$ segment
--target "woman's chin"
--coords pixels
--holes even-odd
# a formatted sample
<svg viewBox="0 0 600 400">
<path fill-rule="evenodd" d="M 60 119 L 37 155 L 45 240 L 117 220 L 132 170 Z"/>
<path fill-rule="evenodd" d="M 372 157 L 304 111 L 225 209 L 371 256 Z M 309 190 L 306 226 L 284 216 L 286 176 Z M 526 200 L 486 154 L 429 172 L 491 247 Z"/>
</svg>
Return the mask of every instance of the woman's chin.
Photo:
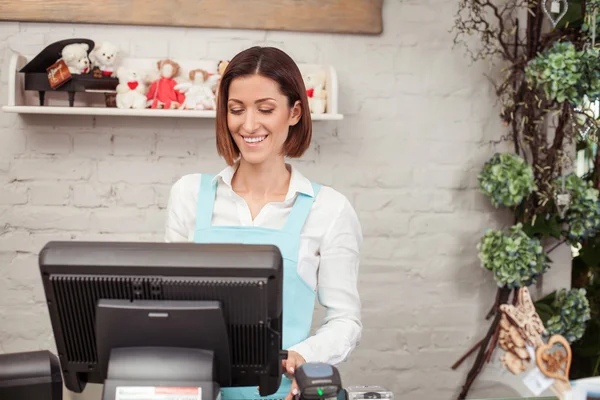
<svg viewBox="0 0 600 400">
<path fill-rule="evenodd" d="M 260 164 L 265 162 L 268 157 L 268 153 L 261 151 L 246 151 L 242 152 L 242 157 L 244 161 L 250 164 Z"/>
</svg>

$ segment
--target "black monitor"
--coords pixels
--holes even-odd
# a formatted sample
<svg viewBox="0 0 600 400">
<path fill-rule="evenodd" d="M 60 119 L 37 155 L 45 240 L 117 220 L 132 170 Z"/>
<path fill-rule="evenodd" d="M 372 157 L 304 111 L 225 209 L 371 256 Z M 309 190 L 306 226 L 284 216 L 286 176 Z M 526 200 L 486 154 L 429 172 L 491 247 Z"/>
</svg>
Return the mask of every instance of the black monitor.
<svg viewBox="0 0 600 400">
<path fill-rule="evenodd" d="M 262 396 L 275 393 L 281 383 L 282 369 L 282 304 L 283 260 L 278 247 L 267 245 L 125 242 L 49 242 L 40 252 L 39 263 L 53 331 L 66 388 L 77 393 L 83 392 L 87 382 L 104 384 L 103 400 L 115 399 L 118 389 L 124 398 L 137 398 L 134 391 L 165 390 L 201 391 L 200 399 L 216 399 L 221 387 L 246 386 L 259 387 Z"/>
</svg>

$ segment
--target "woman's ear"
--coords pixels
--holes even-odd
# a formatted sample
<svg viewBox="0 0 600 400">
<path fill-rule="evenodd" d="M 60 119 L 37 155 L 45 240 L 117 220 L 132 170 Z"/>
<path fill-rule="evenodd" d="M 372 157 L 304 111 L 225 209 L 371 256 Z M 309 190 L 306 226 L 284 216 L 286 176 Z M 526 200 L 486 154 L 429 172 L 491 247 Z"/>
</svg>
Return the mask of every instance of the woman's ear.
<svg viewBox="0 0 600 400">
<path fill-rule="evenodd" d="M 299 121 L 302 115 L 302 108 L 301 103 L 298 99 L 295 103 L 291 109 L 290 118 L 290 126 L 295 126 Z"/>
</svg>

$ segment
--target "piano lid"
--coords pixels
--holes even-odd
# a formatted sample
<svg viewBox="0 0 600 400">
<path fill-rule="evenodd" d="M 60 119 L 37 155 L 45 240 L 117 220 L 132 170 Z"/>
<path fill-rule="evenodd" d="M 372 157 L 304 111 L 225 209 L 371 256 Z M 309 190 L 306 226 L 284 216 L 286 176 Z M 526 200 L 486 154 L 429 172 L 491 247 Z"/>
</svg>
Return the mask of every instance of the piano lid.
<svg viewBox="0 0 600 400">
<path fill-rule="evenodd" d="M 96 45 L 91 39 L 72 38 L 74 39 L 67 39 L 55 42 L 49 45 L 36 56 L 20 70 L 20 72 L 31 73 L 31 72 L 38 73 L 45 73 L 48 67 L 55 63 L 61 56 L 62 49 L 67 45 L 74 43 L 87 43 L 89 46 L 88 55 Z"/>
</svg>

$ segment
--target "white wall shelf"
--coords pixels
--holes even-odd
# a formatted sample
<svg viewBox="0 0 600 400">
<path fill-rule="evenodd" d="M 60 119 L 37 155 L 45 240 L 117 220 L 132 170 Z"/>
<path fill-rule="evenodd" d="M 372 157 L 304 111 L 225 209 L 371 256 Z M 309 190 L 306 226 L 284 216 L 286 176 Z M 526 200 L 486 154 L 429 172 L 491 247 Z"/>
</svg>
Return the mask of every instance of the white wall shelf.
<svg viewBox="0 0 600 400">
<path fill-rule="evenodd" d="M 83 115 L 106 116 L 122 116 L 145 117 L 164 117 L 187 118 L 215 118 L 216 114 L 215 111 L 183 110 L 129 109 L 123 109 L 102 107 L 98 106 L 94 107 L 44 106 L 11 106 L 7 105 L 2 107 L 3 112 L 23 114 L 41 114 L 64 115 Z M 323 114 L 311 114 L 312 121 L 333 120 L 342 120 L 343 116 L 339 114 L 332 114 L 327 113 Z"/>
<path fill-rule="evenodd" d="M 68 94 L 64 92 L 46 92 L 44 106 L 40 105 L 38 91 L 24 91 L 24 74 L 18 71 L 36 55 L 13 54 L 9 62 L 8 71 L 8 103 L 1 108 L 4 112 L 21 114 L 117 116 L 144 117 L 205 118 L 215 118 L 216 114 L 214 110 L 206 111 L 190 110 L 140 109 L 122 109 L 105 106 L 103 93 L 91 93 L 83 92 L 75 94 L 75 103 L 71 108 L 68 103 Z M 325 113 L 311 115 L 313 121 L 342 120 L 344 115 L 338 113 L 338 84 L 336 71 L 332 66 L 309 64 L 298 64 L 303 74 L 318 69 L 322 69 L 326 71 L 327 108 Z M 180 77 L 187 77 L 189 69 L 202 68 L 210 72 L 216 72 L 217 60 L 185 60 L 173 59 L 180 64 L 182 69 Z M 141 59 L 123 58 L 119 65 L 141 68 L 145 71 L 155 71 L 157 59 Z"/>
</svg>

